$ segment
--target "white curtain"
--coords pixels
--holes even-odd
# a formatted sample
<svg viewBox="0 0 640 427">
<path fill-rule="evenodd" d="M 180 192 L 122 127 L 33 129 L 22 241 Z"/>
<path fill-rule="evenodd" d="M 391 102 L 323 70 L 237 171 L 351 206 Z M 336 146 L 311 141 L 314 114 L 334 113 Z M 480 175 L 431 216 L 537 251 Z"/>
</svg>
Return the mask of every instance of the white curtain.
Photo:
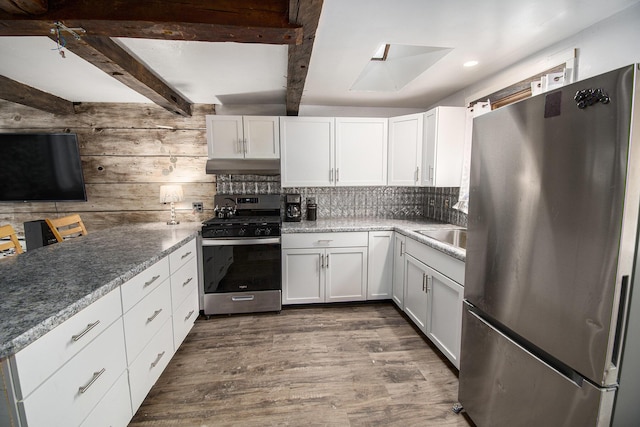
<svg viewBox="0 0 640 427">
<path fill-rule="evenodd" d="M 467 108 L 466 121 L 463 165 L 462 170 L 461 183 L 458 201 L 453 207 L 465 213 L 468 213 L 469 188 L 470 168 L 470 162 L 472 142 L 472 134 L 473 118 L 491 111 L 490 102 L 479 102 Z"/>
</svg>

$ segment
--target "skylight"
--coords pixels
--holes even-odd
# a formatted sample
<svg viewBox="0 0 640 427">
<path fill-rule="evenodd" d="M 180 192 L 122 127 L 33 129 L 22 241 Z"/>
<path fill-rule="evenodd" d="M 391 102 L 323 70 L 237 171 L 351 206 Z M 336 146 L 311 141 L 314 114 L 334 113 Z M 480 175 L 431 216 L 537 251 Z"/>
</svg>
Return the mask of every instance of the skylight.
<svg viewBox="0 0 640 427">
<path fill-rule="evenodd" d="M 385 92 L 397 91 L 401 89 L 432 66 L 450 52 L 453 48 L 440 47 L 385 44 L 380 46 L 349 90 L 356 91 Z"/>
</svg>

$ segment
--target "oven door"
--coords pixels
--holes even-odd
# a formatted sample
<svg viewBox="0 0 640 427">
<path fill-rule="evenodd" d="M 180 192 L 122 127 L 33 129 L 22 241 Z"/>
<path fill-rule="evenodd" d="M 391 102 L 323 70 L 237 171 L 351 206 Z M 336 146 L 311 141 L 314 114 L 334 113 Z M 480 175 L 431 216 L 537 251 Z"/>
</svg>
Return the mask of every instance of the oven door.
<svg viewBox="0 0 640 427">
<path fill-rule="evenodd" d="M 281 244 L 280 237 L 267 238 L 202 239 L 204 294 L 204 314 L 220 314 L 245 313 L 263 311 L 279 311 L 281 307 Z"/>
</svg>

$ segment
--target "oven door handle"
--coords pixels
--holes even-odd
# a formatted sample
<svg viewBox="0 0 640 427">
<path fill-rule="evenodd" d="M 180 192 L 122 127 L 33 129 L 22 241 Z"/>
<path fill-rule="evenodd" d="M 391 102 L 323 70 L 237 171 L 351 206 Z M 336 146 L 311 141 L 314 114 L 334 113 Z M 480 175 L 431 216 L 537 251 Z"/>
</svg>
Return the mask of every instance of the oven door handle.
<svg viewBox="0 0 640 427">
<path fill-rule="evenodd" d="M 281 244 L 281 237 L 274 237 L 272 238 L 245 239 L 228 239 L 224 238 L 218 239 L 214 239 L 202 238 L 202 246 L 228 246 L 251 245 Z"/>
</svg>

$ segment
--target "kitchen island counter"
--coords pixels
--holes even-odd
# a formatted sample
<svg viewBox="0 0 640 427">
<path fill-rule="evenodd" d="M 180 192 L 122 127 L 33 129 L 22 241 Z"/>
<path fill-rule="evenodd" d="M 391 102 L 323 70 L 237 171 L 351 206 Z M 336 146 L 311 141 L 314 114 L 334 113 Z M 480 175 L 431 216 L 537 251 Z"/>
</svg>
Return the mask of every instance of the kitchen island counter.
<svg viewBox="0 0 640 427">
<path fill-rule="evenodd" d="M 0 304 L 0 360 L 16 353 L 81 310 L 196 237 L 201 226 L 198 221 L 170 227 L 164 223 L 153 223 L 122 226 L 91 232 L 87 235 L 37 249 L 15 256 L 0 259 L 0 289 L 2 293 Z"/>
<path fill-rule="evenodd" d="M 421 220 L 417 219 L 411 220 L 376 218 L 334 218 L 332 219 L 322 219 L 315 221 L 283 222 L 282 229 L 282 234 L 297 233 L 331 232 L 376 231 L 395 231 L 462 261 L 466 260 L 466 251 L 421 234 L 415 231 L 420 230 L 465 229 L 463 227 L 431 220 Z"/>
</svg>

